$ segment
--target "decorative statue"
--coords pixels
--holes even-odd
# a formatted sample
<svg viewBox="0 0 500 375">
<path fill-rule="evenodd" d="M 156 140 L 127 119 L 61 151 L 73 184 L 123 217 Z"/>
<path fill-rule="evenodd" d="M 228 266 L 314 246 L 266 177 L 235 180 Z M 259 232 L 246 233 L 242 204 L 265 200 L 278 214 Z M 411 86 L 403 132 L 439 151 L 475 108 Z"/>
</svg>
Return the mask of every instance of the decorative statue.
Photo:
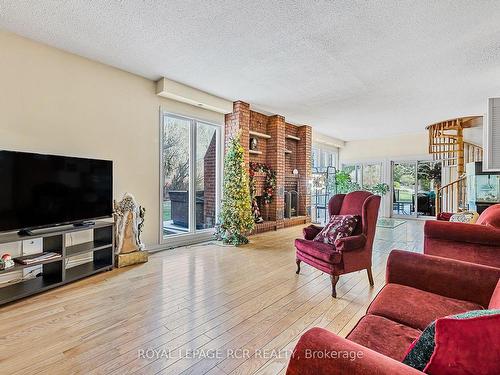
<svg viewBox="0 0 500 375">
<path fill-rule="evenodd" d="M 258 205 L 257 200 L 254 198 L 252 201 L 252 213 L 254 220 L 255 223 L 261 223 L 264 221 L 261 214 L 260 209 Z"/>
<path fill-rule="evenodd" d="M 250 143 L 249 145 L 251 150 L 257 150 L 258 141 L 257 140 L 255 137 L 251 137 L 250 139 Z"/>
<path fill-rule="evenodd" d="M 114 213 L 116 225 L 116 254 L 123 254 L 143 250 L 145 246 L 142 242 L 140 236 L 143 229 L 145 210 L 144 208 L 138 205 L 133 195 L 129 193 L 125 193 L 121 201 L 118 202 L 114 201 Z"/>
<path fill-rule="evenodd" d="M 2 255 L 0 259 L 0 270 L 2 270 L 10 268 L 14 266 L 14 261 L 9 253 L 6 253 Z"/>
</svg>

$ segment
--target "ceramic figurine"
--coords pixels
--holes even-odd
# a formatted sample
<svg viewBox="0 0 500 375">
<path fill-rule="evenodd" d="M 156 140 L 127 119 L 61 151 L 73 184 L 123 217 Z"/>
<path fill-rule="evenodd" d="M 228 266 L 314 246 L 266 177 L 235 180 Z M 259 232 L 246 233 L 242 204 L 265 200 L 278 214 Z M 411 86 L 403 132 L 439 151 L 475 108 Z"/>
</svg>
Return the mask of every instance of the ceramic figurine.
<svg viewBox="0 0 500 375">
<path fill-rule="evenodd" d="M 252 202 L 252 212 L 255 224 L 256 223 L 261 223 L 264 221 L 261 215 L 260 209 L 256 200 L 255 198 Z"/>
<path fill-rule="evenodd" d="M 258 142 L 256 138 L 252 137 L 251 139 L 250 137 L 250 149 L 252 150 L 256 150 L 257 148 Z"/>
<path fill-rule="evenodd" d="M 14 261 L 9 253 L 6 253 L 2 255 L 0 263 L 0 269 L 7 269 L 12 267 L 15 265 Z"/>
</svg>

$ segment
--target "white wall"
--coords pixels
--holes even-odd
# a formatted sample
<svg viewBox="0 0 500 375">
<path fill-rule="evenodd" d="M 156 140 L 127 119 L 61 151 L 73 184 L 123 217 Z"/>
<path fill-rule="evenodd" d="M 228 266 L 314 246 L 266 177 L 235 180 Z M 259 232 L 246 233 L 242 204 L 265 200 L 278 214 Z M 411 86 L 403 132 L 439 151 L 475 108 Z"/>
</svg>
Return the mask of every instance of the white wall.
<svg viewBox="0 0 500 375">
<path fill-rule="evenodd" d="M 423 124 L 421 133 L 409 134 L 370 140 L 350 141 L 346 142 L 344 147 L 341 148 L 340 153 L 341 162 L 354 161 L 369 161 L 375 159 L 384 159 L 403 158 L 419 156 L 428 156 L 428 134 L 424 131 L 425 127 Z"/>
<path fill-rule="evenodd" d="M 159 237 L 159 106 L 168 111 L 204 119 L 213 123 L 224 124 L 223 115 L 171 100 L 155 96 L 155 82 L 54 48 L 31 41 L 10 33 L 0 31 L 0 149 L 4 149 L 97 158 L 110 159 L 114 161 L 114 196 L 119 199 L 124 192 L 131 192 L 147 210 L 144 239 L 149 247 L 157 245 Z"/>
<path fill-rule="evenodd" d="M 313 143 L 323 144 L 327 145 L 331 147 L 336 147 L 336 148 L 345 146 L 345 141 L 341 140 L 337 138 L 326 135 L 316 131 L 315 131 L 313 127 L 312 140 Z"/>
</svg>

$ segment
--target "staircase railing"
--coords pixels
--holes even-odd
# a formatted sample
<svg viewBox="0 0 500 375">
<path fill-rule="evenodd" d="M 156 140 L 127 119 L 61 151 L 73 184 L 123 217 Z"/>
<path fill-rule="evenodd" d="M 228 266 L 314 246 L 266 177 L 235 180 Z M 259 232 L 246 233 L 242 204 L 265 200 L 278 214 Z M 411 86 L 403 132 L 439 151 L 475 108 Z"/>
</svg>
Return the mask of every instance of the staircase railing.
<svg viewBox="0 0 500 375">
<path fill-rule="evenodd" d="M 458 212 L 462 211 L 467 210 L 467 206 L 466 177 L 464 176 L 460 178 L 439 188 L 436 193 L 436 211 L 438 214 L 442 212 Z"/>
<path fill-rule="evenodd" d="M 465 163 L 472 161 L 477 161 L 482 160 L 482 151 L 481 147 L 464 141 L 464 129 L 480 126 L 482 123 L 482 116 L 468 116 L 444 121 L 427 126 L 429 141 L 429 153 L 433 155 L 433 160 L 442 162 L 443 167 L 455 167 L 459 177 L 465 172 Z"/>
<path fill-rule="evenodd" d="M 481 146 L 468 142 L 464 142 L 464 163 L 466 164 L 470 162 L 475 162 L 482 161 L 483 159 L 483 149 Z"/>
<path fill-rule="evenodd" d="M 446 184 L 436 191 L 436 210 L 437 214 L 444 212 L 458 212 L 467 209 L 467 192 L 465 174 L 465 165 L 470 162 L 482 161 L 483 157 L 483 151 L 482 147 L 464 140 L 464 129 L 481 126 L 483 121 L 482 116 L 468 116 L 444 121 L 427 126 L 429 138 L 429 153 L 432 154 L 435 161 L 441 161 L 443 167 L 454 171 L 447 175 L 458 176 L 458 179 Z"/>
</svg>

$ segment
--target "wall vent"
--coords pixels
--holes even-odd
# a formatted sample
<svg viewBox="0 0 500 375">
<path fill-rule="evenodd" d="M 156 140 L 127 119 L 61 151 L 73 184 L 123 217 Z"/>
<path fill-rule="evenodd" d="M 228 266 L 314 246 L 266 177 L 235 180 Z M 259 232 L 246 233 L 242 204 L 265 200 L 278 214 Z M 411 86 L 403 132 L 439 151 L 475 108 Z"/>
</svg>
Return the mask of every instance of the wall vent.
<svg viewBox="0 0 500 375">
<path fill-rule="evenodd" d="M 483 170 L 492 172 L 495 171 L 500 171 L 500 98 L 489 98 L 488 103 L 488 109 L 486 125 L 484 128 L 484 153 Z"/>
</svg>

